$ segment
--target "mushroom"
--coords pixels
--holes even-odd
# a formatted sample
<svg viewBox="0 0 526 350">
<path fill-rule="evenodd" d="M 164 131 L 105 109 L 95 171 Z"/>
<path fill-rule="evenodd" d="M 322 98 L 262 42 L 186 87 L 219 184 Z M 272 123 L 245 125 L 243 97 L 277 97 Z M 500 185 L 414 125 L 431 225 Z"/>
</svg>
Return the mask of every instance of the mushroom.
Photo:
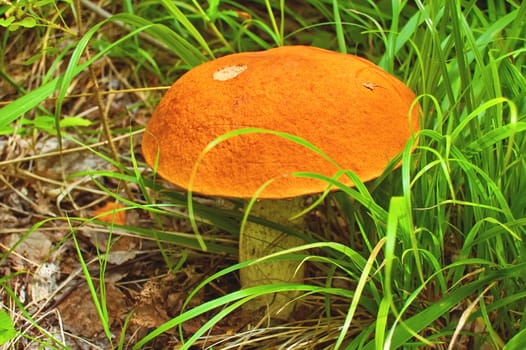
<svg viewBox="0 0 526 350">
<path fill-rule="evenodd" d="M 400 81 L 369 61 L 359 57 L 307 46 L 285 46 L 264 51 L 233 54 L 216 59 L 193 68 L 177 80 L 161 100 L 146 128 L 142 143 L 142 149 L 146 162 L 157 170 L 163 178 L 180 187 L 198 193 L 209 196 L 251 199 L 268 179 L 274 179 L 259 194 L 250 214 L 302 230 L 305 225 L 302 218 L 290 222 L 290 218 L 302 211 L 305 196 L 322 192 L 328 187 L 327 183 L 318 179 L 290 176 L 296 172 L 312 172 L 331 177 L 339 170 L 332 162 L 304 146 L 273 133 L 244 133 L 221 141 L 203 156 L 202 152 L 211 142 L 232 131 L 245 128 L 272 130 L 300 137 L 319 148 L 342 168 L 351 170 L 364 182 L 379 176 L 392 159 L 403 150 L 405 143 L 419 127 L 417 108 L 411 109 L 415 94 Z M 247 223 L 240 239 L 240 262 L 302 244 L 302 240 L 254 223 Z M 241 288 L 271 282 L 302 282 L 304 277 L 297 261 L 288 263 L 281 261 L 248 266 L 240 271 Z M 293 294 L 276 296 L 270 295 L 246 306 L 250 309 L 257 309 L 263 305 L 270 305 L 276 310 L 284 307 Z M 349 186 L 354 185 L 350 179 L 342 177 L 338 180 Z M 286 306 L 280 317 L 285 319 L 292 309 Z M 193 168 L 199 158 L 198 166 L 193 174 Z"/>
</svg>

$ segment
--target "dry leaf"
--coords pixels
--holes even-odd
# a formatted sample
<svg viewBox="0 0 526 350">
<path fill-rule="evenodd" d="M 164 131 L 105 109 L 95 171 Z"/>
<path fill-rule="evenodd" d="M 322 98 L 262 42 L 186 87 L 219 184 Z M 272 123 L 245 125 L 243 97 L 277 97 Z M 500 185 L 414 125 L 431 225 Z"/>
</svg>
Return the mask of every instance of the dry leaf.
<svg viewBox="0 0 526 350">
<path fill-rule="evenodd" d="M 97 209 L 92 212 L 92 216 L 97 218 L 98 220 L 119 225 L 126 225 L 126 211 L 123 210 L 119 211 L 119 209 L 123 209 L 125 207 L 120 204 L 115 202 L 109 201 L 103 206 Z"/>
<path fill-rule="evenodd" d="M 165 308 L 165 291 L 161 290 L 160 282 L 153 280 L 148 280 L 145 284 L 141 292 L 137 298 L 134 315 L 132 319 L 132 323 L 140 327 L 149 328 L 155 328 L 170 320 Z"/>
<path fill-rule="evenodd" d="M 89 289 L 86 285 L 82 285 L 66 296 L 64 300 L 58 307 L 63 322 L 66 329 L 70 331 L 85 337 L 92 337 L 104 331 Z M 126 296 L 116 287 L 110 283 L 105 283 L 106 303 L 108 310 L 110 326 L 119 321 L 123 320 L 128 310 L 126 303 Z"/>
<path fill-rule="evenodd" d="M 48 236 L 39 231 L 33 231 L 30 235 L 23 237 L 17 234 L 13 234 L 7 237 L 4 243 L 11 248 L 18 243 L 14 251 L 18 254 L 13 254 L 11 257 L 17 266 L 28 266 L 27 262 L 21 257 L 23 257 L 35 265 L 40 265 L 49 255 L 52 247 L 52 243 Z"/>
<path fill-rule="evenodd" d="M 31 295 L 34 302 L 42 300 L 48 297 L 56 290 L 58 286 L 56 281 L 60 274 L 60 267 L 53 263 L 43 263 L 38 270 L 34 273 L 33 278 L 31 282 Z"/>
</svg>

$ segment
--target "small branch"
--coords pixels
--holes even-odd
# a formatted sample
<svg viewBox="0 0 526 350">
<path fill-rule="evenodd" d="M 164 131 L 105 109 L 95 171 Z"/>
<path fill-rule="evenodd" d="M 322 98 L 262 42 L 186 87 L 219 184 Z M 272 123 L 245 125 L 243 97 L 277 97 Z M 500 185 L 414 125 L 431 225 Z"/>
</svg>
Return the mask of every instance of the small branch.
<svg viewBox="0 0 526 350">
<path fill-rule="evenodd" d="M 120 162 L 120 158 L 118 150 L 113 141 L 112 133 L 108 116 L 105 110 L 102 95 L 100 92 L 97 76 L 91 64 L 88 68 L 89 70 L 91 79 L 94 86 L 94 94 L 98 108 L 101 118 L 101 122 L 103 127 L 104 133 L 112 154 L 113 159 L 117 162 Z M 79 36 L 83 36 L 84 32 L 81 13 L 81 5 L 79 0 L 75 0 L 75 5 L 78 17 Z M 129 188 L 126 184 L 124 187 L 127 197 L 131 200 L 133 200 L 133 194 Z M 86 47 L 85 52 L 86 56 L 90 59 L 89 47 Z"/>
</svg>

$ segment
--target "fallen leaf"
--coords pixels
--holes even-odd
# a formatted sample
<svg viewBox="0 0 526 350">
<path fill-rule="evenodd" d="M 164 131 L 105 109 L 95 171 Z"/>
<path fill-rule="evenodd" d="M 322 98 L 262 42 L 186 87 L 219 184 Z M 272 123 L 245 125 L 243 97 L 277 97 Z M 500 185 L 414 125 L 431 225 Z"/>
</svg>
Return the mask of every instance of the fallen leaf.
<svg viewBox="0 0 526 350">
<path fill-rule="evenodd" d="M 96 209 L 92 212 L 92 216 L 101 221 L 109 223 L 113 223 L 119 225 L 126 225 L 126 211 L 122 210 L 124 206 L 118 203 L 110 201 L 101 207 Z"/>
<path fill-rule="evenodd" d="M 17 266 L 24 266 L 28 267 L 27 261 L 39 266 L 49 255 L 53 244 L 46 234 L 39 231 L 34 231 L 29 235 L 24 237 L 17 234 L 13 234 L 8 236 L 5 241 L 5 244 L 11 248 L 16 246 L 14 250 L 17 254 L 14 254 L 10 257 Z"/>
<path fill-rule="evenodd" d="M 57 279 L 60 274 L 60 270 L 59 266 L 53 263 L 43 263 L 36 272 L 35 272 L 31 281 L 31 294 L 33 302 L 36 302 L 44 299 L 51 295 L 57 288 Z"/>
<path fill-rule="evenodd" d="M 149 328 L 154 328 L 159 326 L 169 320 L 165 305 L 166 295 L 165 291 L 161 290 L 161 283 L 155 280 L 148 280 L 145 284 L 141 292 L 136 299 L 134 315 L 132 319 L 132 323 L 140 327 Z"/>
<path fill-rule="evenodd" d="M 65 297 L 58 307 L 62 320 L 66 329 L 70 331 L 85 337 L 92 337 L 100 333 L 104 330 L 90 291 L 87 285 L 82 285 L 74 290 Z M 126 296 L 116 287 L 110 283 L 105 283 L 105 301 L 108 312 L 108 322 L 110 327 L 122 321 L 129 310 L 126 301 Z"/>
</svg>

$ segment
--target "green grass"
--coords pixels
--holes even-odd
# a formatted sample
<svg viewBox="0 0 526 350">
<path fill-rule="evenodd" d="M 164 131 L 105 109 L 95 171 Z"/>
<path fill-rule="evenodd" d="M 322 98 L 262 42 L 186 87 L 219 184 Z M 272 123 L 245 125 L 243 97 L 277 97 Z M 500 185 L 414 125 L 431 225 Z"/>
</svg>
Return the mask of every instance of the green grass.
<svg viewBox="0 0 526 350">
<path fill-rule="evenodd" d="M 148 223 L 109 227 L 113 235 L 123 232 L 155 241 L 171 273 L 176 274 L 190 264 L 184 257 L 206 246 L 208 256 L 236 256 L 236 242 L 242 221 L 250 219 L 299 235 L 303 234 L 254 217 L 246 218 L 235 200 L 225 206 L 199 201 L 189 202 L 186 195 L 168 188 L 144 168 L 136 136 L 144 126 L 135 115 L 149 115 L 161 94 L 140 91 L 142 87 L 166 86 L 191 67 L 231 52 L 264 49 L 284 44 L 311 44 L 366 57 L 406 82 L 417 94 L 423 111 L 418 141 L 411 140 L 400 156 L 402 168 L 387 171 L 378 179 L 349 189 L 332 178 L 322 178 L 341 191 L 327 194 L 318 209 L 325 221 L 305 237 L 307 245 L 265 259 L 296 259 L 312 265 L 318 274 L 304 285 L 282 284 L 230 291 L 194 306 L 188 306 L 200 291 L 254 262 L 233 263 L 204 277 L 188 293 L 179 314 L 164 324 L 134 339 L 125 325 L 115 339 L 112 334 L 104 288 L 107 253 L 85 251 L 77 233 L 92 222 L 73 200 L 59 202 L 55 217 L 45 216 L 23 229 L 20 242 L 39 228 L 62 222 L 71 230 L 62 243 L 74 242 L 76 256 L 96 304 L 107 341 L 114 348 L 141 348 L 179 337 L 181 349 L 204 344 L 203 338 L 242 304 L 261 294 L 292 290 L 300 291 L 299 301 L 315 300 L 322 311 L 315 316 L 327 329 L 307 323 L 291 325 L 286 336 L 275 335 L 276 344 L 285 344 L 285 338 L 319 343 L 319 348 L 344 349 L 446 348 L 463 336 L 469 338 L 473 349 L 487 343 L 498 349 L 521 349 L 526 347 L 526 244 L 526 125 L 525 30 L 526 3 L 489 1 L 484 9 L 473 1 L 385 2 L 315 0 L 307 2 L 267 1 L 241 2 L 216 0 L 207 2 L 154 0 L 135 3 L 127 1 L 107 7 L 113 16 L 103 20 L 94 10 L 81 6 L 85 31 L 76 35 L 76 2 L 38 3 L 19 9 L 16 21 L 10 20 L 11 30 L 0 31 L 0 75 L 16 96 L 0 107 L 0 133 L 6 139 L 18 136 L 30 143 L 44 137 L 63 137 L 112 165 L 113 169 L 66 172 L 59 189 L 87 176 L 84 189 L 74 189 L 71 197 L 113 198 L 126 205 L 127 211 L 139 211 L 149 219 Z M 126 74 L 127 95 L 141 94 L 126 111 L 104 117 L 68 115 L 79 93 L 93 93 L 78 86 L 87 85 L 86 71 L 105 59 Z M 0 338 L 10 347 L 31 338 L 51 348 L 68 348 L 67 343 L 57 340 L 12 288 L 21 271 L 0 278 L 1 296 L 10 302 L 0 312 L 16 319 L 14 336 L 8 323 Z M 19 78 L 20 66 L 5 60 L 28 50 L 30 40 L 40 46 L 24 55 L 27 67 L 39 62 L 42 75 L 34 77 L 31 84 Z M 28 169 L 33 159 L 23 155 L 0 162 L 0 174 L 12 180 L 13 187 L 22 182 L 13 169 Z M 201 235 L 192 235 L 192 230 L 173 232 L 171 221 L 193 222 Z M 190 337 L 183 330 L 184 323 L 206 316 L 208 320 Z M 105 122 L 121 152 L 115 155 L 105 142 Z M 246 346 L 272 346 L 270 341 L 253 334 Z M 1 264 L 10 262 L 12 250 L 2 250 Z M 263 334 L 273 334 L 273 327 L 261 327 Z M 169 253 L 175 249 L 183 256 L 178 260 Z M 0 14 L 14 8 L 0 4 Z M 101 86 L 100 92 L 111 92 L 110 84 Z M 241 340 L 241 333 L 231 335 L 232 342 Z M 315 174 L 299 173 L 295 176 L 321 177 Z M 32 333 L 22 333 L 30 323 Z M 93 275 L 94 260 L 99 272 Z"/>
</svg>

